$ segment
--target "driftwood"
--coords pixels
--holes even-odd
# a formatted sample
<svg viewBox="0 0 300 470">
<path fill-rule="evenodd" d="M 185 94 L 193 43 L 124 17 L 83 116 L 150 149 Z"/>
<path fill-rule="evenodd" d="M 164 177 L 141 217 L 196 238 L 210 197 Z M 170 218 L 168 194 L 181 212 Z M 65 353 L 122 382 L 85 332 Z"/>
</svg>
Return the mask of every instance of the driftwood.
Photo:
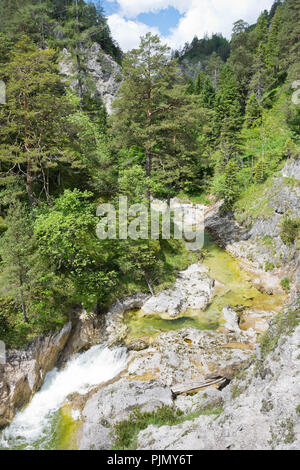
<svg viewBox="0 0 300 470">
<path fill-rule="evenodd" d="M 172 388 L 172 392 L 174 396 L 176 396 L 187 393 L 194 392 L 203 388 L 205 388 L 214 385 L 218 385 L 218 387 L 220 387 L 226 383 L 227 379 L 225 377 L 215 376 L 217 377 L 212 377 L 204 382 L 199 380 L 200 381 L 193 381 L 195 382 L 174 385 Z"/>
</svg>

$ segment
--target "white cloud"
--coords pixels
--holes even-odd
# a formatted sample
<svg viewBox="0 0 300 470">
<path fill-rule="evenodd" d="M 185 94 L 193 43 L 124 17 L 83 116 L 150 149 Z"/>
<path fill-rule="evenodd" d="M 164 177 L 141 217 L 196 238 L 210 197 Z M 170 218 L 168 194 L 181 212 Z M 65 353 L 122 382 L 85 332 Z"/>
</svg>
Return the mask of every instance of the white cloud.
<svg viewBox="0 0 300 470">
<path fill-rule="evenodd" d="M 112 33 L 112 37 L 116 40 L 124 52 L 132 49 L 138 46 L 140 37 L 145 35 L 149 31 L 155 34 L 160 34 L 158 28 L 150 27 L 142 23 L 137 21 L 127 20 L 118 14 L 114 14 L 108 17 L 108 24 L 110 28 Z"/>
<path fill-rule="evenodd" d="M 196 34 L 200 39 L 206 33 L 221 33 L 228 38 L 230 38 L 233 23 L 239 19 L 243 19 L 251 24 L 257 20 L 259 14 L 265 9 L 269 9 L 272 5 L 274 0 L 118 0 L 120 10 L 118 14 L 111 15 L 108 19 L 109 25 L 112 31 L 113 37 L 117 40 L 124 51 L 137 46 L 139 42 L 139 37 L 149 31 L 159 33 L 158 28 L 151 28 L 144 24 L 134 19 L 141 13 L 156 12 L 171 6 L 177 9 L 183 16 L 176 27 L 172 29 L 170 35 L 162 39 L 168 43 L 172 48 L 177 48 L 192 40 Z"/>
<path fill-rule="evenodd" d="M 140 13 L 155 12 L 172 6 L 177 9 L 181 13 L 186 12 L 191 6 L 194 2 L 194 0 L 117 0 L 119 4 L 120 8 L 120 15 L 129 18 L 133 18 L 137 17 Z M 112 2 L 115 0 L 107 0 Z M 201 2 L 201 0 L 198 1 Z"/>
</svg>

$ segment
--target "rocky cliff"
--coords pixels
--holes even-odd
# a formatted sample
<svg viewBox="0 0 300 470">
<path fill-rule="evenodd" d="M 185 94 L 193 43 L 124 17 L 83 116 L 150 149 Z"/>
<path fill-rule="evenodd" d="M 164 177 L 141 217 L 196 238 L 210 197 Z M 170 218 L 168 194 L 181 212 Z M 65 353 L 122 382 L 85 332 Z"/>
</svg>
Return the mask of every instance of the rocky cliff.
<svg viewBox="0 0 300 470">
<path fill-rule="evenodd" d="M 87 73 L 94 85 L 94 89 L 93 96 L 99 97 L 105 106 L 108 114 L 112 114 L 112 104 L 116 96 L 122 81 L 121 67 L 109 55 L 104 52 L 99 44 L 95 43 L 85 51 L 86 57 L 86 67 Z M 59 64 L 61 73 L 62 73 L 68 77 L 73 77 L 75 68 L 71 55 L 65 48 Z M 76 81 L 73 81 L 72 86 L 74 89 L 76 86 Z"/>
<path fill-rule="evenodd" d="M 104 332 L 103 323 L 104 319 L 93 314 L 88 314 L 84 311 L 79 312 L 74 312 L 73 319 L 69 322 L 57 333 L 48 337 L 39 337 L 34 340 L 23 350 L 12 350 L 8 351 L 5 364 L 0 366 L 0 429 L 8 425 L 14 417 L 16 412 L 30 402 L 34 394 L 40 389 L 43 384 L 46 374 L 56 366 L 63 366 L 65 362 L 74 354 L 89 348 L 104 341 Z"/>
<path fill-rule="evenodd" d="M 276 175 L 259 188 L 259 193 L 242 202 L 244 207 L 238 207 L 234 214 L 221 215 L 219 203 L 208 214 L 206 220 L 206 227 L 226 249 L 230 254 L 244 262 L 246 268 L 259 271 L 264 271 L 280 279 L 289 278 L 292 282 L 295 291 L 300 291 L 300 248 L 299 235 L 287 242 L 284 237 L 284 230 L 283 225 L 284 221 L 297 221 L 300 217 L 300 158 L 287 161 L 282 170 Z M 266 273 L 265 278 L 270 277 Z"/>
<path fill-rule="evenodd" d="M 198 393 L 192 397 L 179 397 L 174 404 L 188 417 L 182 423 L 172 426 L 150 426 L 138 434 L 137 449 L 165 449 L 182 450 L 186 449 L 211 450 L 269 450 L 273 449 L 296 450 L 300 445 L 300 385 L 299 381 L 300 361 L 300 313 L 299 300 L 286 311 L 272 320 L 270 329 L 247 368 L 240 372 L 230 384 L 221 392 L 213 389 Z M 222 409 L 218 416 L 208 412 L 221 405 Z M 195 416 L 189 420 L 188 416 Z"/>
</svg>

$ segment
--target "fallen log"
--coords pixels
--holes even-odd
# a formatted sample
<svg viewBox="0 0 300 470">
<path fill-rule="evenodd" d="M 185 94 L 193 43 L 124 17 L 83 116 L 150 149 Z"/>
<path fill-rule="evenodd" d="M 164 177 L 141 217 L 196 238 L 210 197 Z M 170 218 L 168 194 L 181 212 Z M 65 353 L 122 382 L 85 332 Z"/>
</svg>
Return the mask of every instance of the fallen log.
<svg viewBox="0 0 300 470">
<path fill-rule="evenodd" d="M 197 381 L 189 383 L 182 384 L 178 384 L 174 385 L 171 389 L 174 396 L 176 396 L 197 391 L 214 385 L 218 385 L 220 387 L 225 384 L 225 382 L 228 380 L 224 377 L 222 377 L 218 376 L 220 377 L 215 377 L 213 380 L 211 379 L 204 382 L 202 381 Z"/>
</svg>

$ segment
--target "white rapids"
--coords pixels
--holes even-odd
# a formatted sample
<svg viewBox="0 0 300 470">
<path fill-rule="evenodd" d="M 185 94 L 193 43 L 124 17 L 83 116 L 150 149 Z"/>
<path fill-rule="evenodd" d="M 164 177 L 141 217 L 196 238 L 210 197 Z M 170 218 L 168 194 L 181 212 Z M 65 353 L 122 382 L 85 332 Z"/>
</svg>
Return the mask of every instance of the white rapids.
<svg viewBox="0 0 300 470">
<path fill-rule="evenodd" d="M 36 393 L 31 402 L 25 409 L 17 414 L 11 424 L 0 435 L 0 448 L 4 449 L 21 448 L 31 449 L 37 446 L 44 448 L 50 438 L 52 421 L 55 415 L 63 405 L 68 395 L 75 393 L 83 394 L 88 392 L 92 387 L 112 379 L 116 376 L 126 367 L 127 361 L 127 353 L 125 348 L 119 348 L 112 350 L 103 345 L 97 345 L 85 352 L 77 355 L 70 359 L 64 369 L 60 370 L 55 368 L 47 374 L 43 385 L 40 391 Z"/>
</svg>

